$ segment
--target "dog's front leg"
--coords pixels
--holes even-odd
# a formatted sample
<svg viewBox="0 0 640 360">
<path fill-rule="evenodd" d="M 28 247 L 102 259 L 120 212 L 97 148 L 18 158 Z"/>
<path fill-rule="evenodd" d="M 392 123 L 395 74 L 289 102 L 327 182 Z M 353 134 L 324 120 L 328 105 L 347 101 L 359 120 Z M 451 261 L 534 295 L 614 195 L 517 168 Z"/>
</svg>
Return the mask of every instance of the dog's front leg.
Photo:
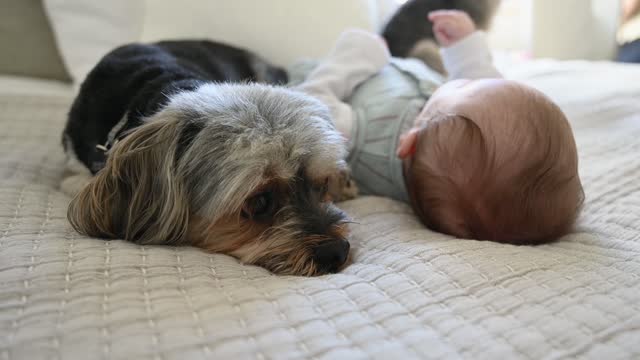
<svg viewBox="0 0 640 360">
<path fill-rule="evenodd" d="M 358 189 L 356 184 L 351 175 L 351 170 L 347 167 L 345 167 L 339 171 L 329 184 L 328 194 L 332 201 L 337 202 L 345 201 L 356 198 L 358 194 Z"/>
</svg>

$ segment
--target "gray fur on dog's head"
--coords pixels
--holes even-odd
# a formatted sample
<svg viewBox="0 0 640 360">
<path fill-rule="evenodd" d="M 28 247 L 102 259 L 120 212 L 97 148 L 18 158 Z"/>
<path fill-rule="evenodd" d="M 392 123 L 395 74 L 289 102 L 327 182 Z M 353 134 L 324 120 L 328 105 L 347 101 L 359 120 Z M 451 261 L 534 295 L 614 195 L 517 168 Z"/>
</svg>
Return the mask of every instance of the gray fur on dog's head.
<svg viewBox="0 0 640 360">
<path fill-rule="evenodd" d="M 194 92 L 181 94 L 174 98 L 165 111 L 158 113 L 157 118 L 189 118 L 182 131 L 188 132 L 189 127 L 198 127 L 200 131 L 194 135 L 188 135 L 192 144 L 181 154 L 178 171 L 186 177 L 188 188 L 199 189 L 202 193 L 194 195 L 193 203 L 198 211 L 215 216 L 222 213 L 222 207 L 234 206 L 239 209 L 245 197 L 263 181 L 262 176 L 269 171 L 273 177 L 292 178 L 300 171 L 312 177 L 330 173 L 342 164 L 345 154 L 344 140 L 334 129 L 327 108 L 316 100 L 300 93 L 289 90 L 259 85 L 244 86 L 232 85 L 207 85 Z M 213 194 L 212 198 L 204 194 Z"/>
<path fill-rule="evenodd" d="M 277 273 L 311 275 L 335 271 L 345 262 L 348 251 L 346 216 L 326 199 L 326 189 L 344 167 L 345 141 L 334 128 L 327 108 L 315 99 L 296 91 L 263 85 L 206 84 L 193 91 L 175 94 L 161 111 L 146 120 L 146 124 L 135 130 L 113 148 L 105 167 L 73 201 L 69 209 L 69 217 L 74 227 L 84 233 L 96 236 L 119 237 L 145 244 L 189 244 L 232 255 L 246 262 L 261 265 Z"/>
</svg>

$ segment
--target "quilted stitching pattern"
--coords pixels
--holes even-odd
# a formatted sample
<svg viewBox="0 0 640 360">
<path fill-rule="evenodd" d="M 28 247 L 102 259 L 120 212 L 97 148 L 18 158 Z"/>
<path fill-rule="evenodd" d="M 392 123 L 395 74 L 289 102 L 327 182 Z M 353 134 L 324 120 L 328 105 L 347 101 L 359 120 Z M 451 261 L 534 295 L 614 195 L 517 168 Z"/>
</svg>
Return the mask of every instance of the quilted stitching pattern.
<svg viewBox="0 0 640 360">
<path fill-rule="evenodd" d="M 123 242 L 83 238 L 72 231 L 65 218 L 68 199 L 57 190 L 64 162 L 59 135 L 70 98 L 0 96 L 0 342 L 0 359 L 216 359 L 469 358 L 479 359 L 636 358 L 640 356 L 640 155 L 640 92 L 601 99 L 596 103 L 561 103 L 574 121 L 581 153 L 581 169 L 588 200 L 577 232 L 554 244 L 536 247 L 521 247 L 454 239 L 425 230 L 402 204 L 379 198 L 362 198 L 342 205 L 359 222 L 353 226 L 353 264 L 340 274 L 316 278 L 277 277 L 260 268 L 242 265 L 228 256 L 207 254 L 193 248 L 143 247 Z M 530 80 L 544 88 L 544 81 Z"/>
</svg>

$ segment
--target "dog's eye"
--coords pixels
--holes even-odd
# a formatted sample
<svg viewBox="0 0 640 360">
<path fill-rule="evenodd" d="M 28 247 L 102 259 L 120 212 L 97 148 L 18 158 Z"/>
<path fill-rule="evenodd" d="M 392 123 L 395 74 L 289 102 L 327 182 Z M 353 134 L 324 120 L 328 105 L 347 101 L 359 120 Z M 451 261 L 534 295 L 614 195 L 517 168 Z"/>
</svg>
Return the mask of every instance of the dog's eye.
<svg viewBox="0 0 640 360">
<path fill-rule="evenodd" d="M 274 209 L 274 200 L 272 192 L 263 192 L 252 197 L 247 200 L 243 206 L 242 213 L 245 218 L 252 219 L 264 217 L 271 215 Z"/>
<path fill-rule="evenodd" d="M 328 193 L 329 191 L 329 180 L 331 179 L 327 178 L 329 177 L 325 178 L 322 184 L 322 185 L 315 187 L 315 191 L 320 195 L 321 201 L 326 202 L 332 201 Z"/>
<path fill-rule="evenodd" d="M 321 188 L 321 193 L 323 196 L 327 194 L 329 187 L 329 177 L 328 177 L 326 178 L 325 178 L 324 182 Z"/>
</svg>

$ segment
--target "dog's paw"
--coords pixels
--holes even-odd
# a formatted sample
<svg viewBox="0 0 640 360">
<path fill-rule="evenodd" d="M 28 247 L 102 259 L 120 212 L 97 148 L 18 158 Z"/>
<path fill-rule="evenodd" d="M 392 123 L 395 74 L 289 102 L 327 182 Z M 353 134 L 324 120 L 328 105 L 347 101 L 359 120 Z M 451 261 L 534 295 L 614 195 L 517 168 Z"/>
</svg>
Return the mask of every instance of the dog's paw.
<svg viewBox="0 0 640 360">
<path fill-rule="evenodd" d="M 331 199 L 335 202 L 339 202 L 348 200 L 356 198 L 358 195 L 358 188 L 354 180 L 351 176 L 351 173 L 349 169 L 342 169 L 337 175 L 334 181 L 330 183 L 328 192 Z"/>
</svg>

